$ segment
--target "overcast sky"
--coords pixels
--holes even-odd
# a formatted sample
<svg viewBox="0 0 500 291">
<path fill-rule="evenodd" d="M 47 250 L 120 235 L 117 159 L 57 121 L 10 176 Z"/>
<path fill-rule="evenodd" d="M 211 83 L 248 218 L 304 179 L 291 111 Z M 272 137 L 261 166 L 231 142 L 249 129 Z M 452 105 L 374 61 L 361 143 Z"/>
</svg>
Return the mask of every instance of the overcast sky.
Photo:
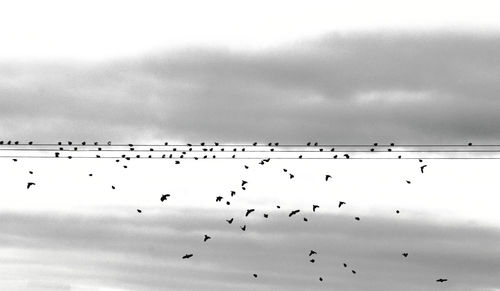
<svg viewBox="0 0 500 291">
<path fill-rule="evenodd" d="M 152 142 L 205 142 L 242 143 L 275 141 L 298 144 L 316 140 L 323 144 L 373 143 L 420 144 L 498 144 L 500 117 L 500 22 L 495 1 L 456 2 L 452 1 L 236 1 L 24 1 L 0 4 L 0 140 L 47 142 L 68 141 L 145 143 Z M 177 166 L 170 160 L 92 160 L 0 159 L 0 290 L 390 290 L 500 290 L 500 217 L 496 160 L 325 160 L 274 160 L 263 166 L 256 160 L 184 160 Z M 316 263 L 310 263 L 309 250 L 317 250 Z M 229 205 L 224 204 L 233 189 L 238 192 Z M 248 190 L 241 191 L 241 179 L 249 180 Z M 159 200 L 163 193 L 173 194 L 166 203 Z M 294 208 L 302 210 L 296 217 L 287 217 Z M 257 210 L 247 218 L 244 214 L 249 207 Z M 185 253 L 195 253 L 189 260 L 180 259 Z M 323 181 L 326 173 L 334 176 L 330 182 Z M 214 202 L 217 195 L 225 196 L 222 203 Z M 25 189 L 28 181 L 37 182 L 31 189 Z M 437 278 L 449 278 L 447 283 L 436 283 Z M 203 234 L 213 237 L 204 244 Z M 312 204 L 321 205 L 313 214 Z M 423 175 L 419 166 L 428 165 Z M 339 200 L 348 202 L 338 209 Z M 1 155 L 17 153 L 3 150 Z M 224 220 L 235 217 L 231 225 Z"/>
</svg>

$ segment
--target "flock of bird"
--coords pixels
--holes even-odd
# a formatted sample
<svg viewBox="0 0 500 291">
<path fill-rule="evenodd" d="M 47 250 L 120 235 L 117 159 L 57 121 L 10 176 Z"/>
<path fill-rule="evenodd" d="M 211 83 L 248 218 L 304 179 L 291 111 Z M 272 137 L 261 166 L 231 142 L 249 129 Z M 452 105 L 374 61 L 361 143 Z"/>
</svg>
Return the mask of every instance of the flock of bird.
<svg viewBox="0 0 500 291">
<path fill-rule="evenodd" d="M 60 152 L 67 151 L 67 147 L 73 146 L 72 151 L 76 151 L 79 149 L 69 140 L 64 146 L 60 141 L 58 144 L 59 148 L 54 153 L 55 158 L 60 157 Z M 314 264 L 319 253 L 316 250 L 308 250 L 309 261 Z M 215 203 L 224 203 L 230 206 L 231 202 L 228 198 L 219 195 L 215 197 Z M 325 183 L 330 183 L 334 182 L 334 178 L 331 173 L 324 173 L 324 179 Z M 253 215 L 258 211 L 254 208 L 249 208 L 242 215 L 246 217 Z M 250 183 L 244 177 L 241 181 L 241 190 L 245 191 Z M 271 161 L 271 157 L 268 156 L 259 160 L 258 165 L 265 165 Z M 212 239 L 212 235 L 208 234 L 203 234 L 201 238 L 204 243 L 208 243 Z M 166 202 L 171 196 L 171 194 L 161 194 L 159 201 L 162 203 Z M 294 179 L 295 176 L 289 169 L 283 168 L 283 172 L 287 175 L 289 179 Z M 180 257 L 185 260 L 193 259 L 195 253 L 186 253 Z M 187 144 L 188 149 L 182 152 L 181 158 L 193 149 L 194 144 Z M 288 217 L 298 215 L 302 209 L 294 209 L 289 212 Z M 202 142 L 199 146 L 204 147 L 202 151 L 212 151 L 214 149 Z M 8 141 L 9 142 L 0 141 L 0 145 L 19 145 L 18 141 L 14 142 Z M 347 207 L 349 202 L 342 201 L 338 201 L 338 208 Z M 313 204 L 311 207 L 313 213 L 321 209 L 321 205 Z M 224 220 L 229 224 L 233 224 L 237 221 L 234 217 L 230 217 Z M 31 189 L 36 186 L 36 182 L 30 181 L 27 184 L 27 189 Z M 240 231 L 247 231 L 247 223 L 239 225 Z M 318 147 L 318 143 L 307 142 L 306 147 Z M 121 157 L 122 160 L 130 160 L 131 156 L 124 153 Z M 443 283 L 449 280 L 445 278 L 438 278 L 435 282 Z M 234 189 L 229 192 L 230 199 L 237 195 Z M 426 164 L 422 164 L 419 167 L 422 174 L 427 166 Z M 404 250 L 401 254 L 403 258 L 408 258 L 409 253 Z M 273 147 L 278 147 L 280 143 L 269 143 L 268 146 Z M 133 152 L 134 148 L 133 144 L 129 144 L 128 152 Z M 265 219 L 269 219 L 270 213 L 261 213 Z M 321 275 L 317 278 L 321 283 L 325 280 Z M 348 264 L 343 261 L 342 266 L 348 269 Z M 257 280 L 258 274 L 253 272 L 252 276 Z M 351 274 L 357 274 L 356 269 L 351 269 Z M 245 169 L 249 169 L 251 167 L 247 164 L 243 164 Z M 346 159 L 350 158 L 349 153 L 343 155 Z M 137 213 L 141 214 L 143 211 L 137 208 Z M 360 221 L 360 217 L 354 217 L 355 221 Z M 218 147 L 221 146 L 217 141 L 214 146 Z M 180 164 L 180 160 L 176 159 L 175 164 Z M 112 190 L 116 189 L 116 185 L 111 185 Z M 82 146 L 87 146 L 86 142 L 81 142 Z M 405 180 L 407 184 L 411 184 L 411 180 Z M 18 161 L 18 158 L 13 158 L 14 163 Z M 379 143 L 374 143 L 373 147 L 377 147 Z M 419 163 L 424 163 L 422 159 L 418 159 Z M 33 171 L 30 170 L 28 174 L 33 175 Z M 276 205 L 277 210 L 281 208 L 280 205 Z M 26 144 L 32 146 L 33 141 Z M 304 221 L 308 221 L 306 217 L 302 217 Z M 253 143 L 252 146 L 257 146 L 257 143 Z M 199 158 L 208 158 L 205 155 Z M 112 142 L 108 142 L 107 145 L 110 146 Z M 93 146 L 99 146 L 97 142 Z M 396 146 L 392 142 L 391 147 Z M 155 151 L 152 147 L 149 151 Z M 137 154 L 135 158 L 141 158 Z M 120 162 L 120 159 L 116 159 L 116 162 Z M 399 209 L 395 212 L 399 215 Z M 241 151 L 247 150 L 242 147 Z M 198 156 L 193 158 L 198 160 Z M 127 164 L 122 167 L 127 168 Z M 91 172 L 88 176 L 93 176 Z M 468 146 L 473 145 L 469 142 Z M 174 147 L 173 151 L 178 150 Z M 274 151 L 272 147 L 270 152 Z M 101 150 L 100 146 L 97 150 Z M 370 151 L 374 151 L 372 147 Z M 95 158 L 99 158 L 98 154 Z M 165 154 L 161 157 L 165 158 Z M 298 158 L 302 158 L 301 154 Z"/>
</svg>

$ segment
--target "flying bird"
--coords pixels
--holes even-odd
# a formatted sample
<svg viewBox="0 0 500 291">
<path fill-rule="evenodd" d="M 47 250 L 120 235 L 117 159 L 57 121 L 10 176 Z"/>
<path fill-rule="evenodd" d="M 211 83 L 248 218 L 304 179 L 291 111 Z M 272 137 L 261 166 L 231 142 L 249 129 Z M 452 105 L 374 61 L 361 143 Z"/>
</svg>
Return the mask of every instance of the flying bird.
<svg viewBox="0 0 500 291">
<path fill-rule="evenodd" d="M 325 181 L 328 181 L 329 178 L 332 178 L 331 175 L 327 175 L 329 174 L 325 175 Z"/>
<path fill-rule="evenodd" d="M 246 217 L 251 213 L 255 211 L 255 209 L 248 209 L 246 212 L 245 217 Z"/>
<path fill-rule="evenodd" d="M 402 253 L 402 256 L 407 257 L 408 257 L 408 253 Z"/>
<path fill-rule="evenodd" d="M 340 201 L 339 202 L 338 206 L 339 208 L 343 205 L 347 203 L 346 202 Z"/>
<path fill-rule="evenodd" d="M 181 258 L 184 259 L 188 259 L 192 257 L 194 255 L 192 254 L 186 254 Z"/>
<path fill-rule="evenodd" d="M 293 180 L 294 176 L 293 174 L 289 174 L 291 180 L 292 178 Z"/>
<path fill-rule="evenodd" d="M 29 174 L 33 174 L 33 171 L 29 171 Z"/>
<path fill-rule="evenodd" d="M 268 214 L 266 214 L 262 215 L 266 218 L 268 218 Z"/>
<path fill-rule="evenodd" d="M 424 168 L 428 166 L 426 165 L 424 165 L 420 167 L 421 173 L 424 173 Z"/>
<path fill-rule="evenodd" d="M 313 211 L 314 213 L 316 209 L 320 207 L 317 205 L 313 205 Z"/>
<path fill-rule="evenodd" d="M 211 237 L 205 234 L 204 237 L 204 242 L 205 242 L 210 239 L 211 239 Z"/>
<path fill-rule="evenodd" d="M 36 185 L 34 182 L 28 182 L 27 184 L 27 188 L 28 190 L 31 186 Z"/>
<path fill-rule="evenodd" d="M 217 196 L 216 198 L 216 202 L 220 202 L 223 198 L 222 196 Z"/>
<path fill-rule="evenodd" d="M 235 218 L 232 218 L 228 220 L 226 220 L 229 224 L 233 224 L 232 223 L 234 219 Z"/>
<path fill-rule="evenodd" d="M 231 191 L 231 197 L 232 197 L 237 193 L 235 191 Z"/>
<path fill-rule="evenodd" d="M 315 254 L 317 254 L 317 252 L 313 250 L 310 250 L 309 256 L 311 256 Z"/>
<path fill-rule="evenodd" d="M 356 271 L 355 270 L 351 270 L 353 274 L 356 274 Z"/>
<path fill-rule="evenodd" d="M 308 220 L 305 216 L 303 219 L 306 223 Z"/>
<path fill-rule="evenodd" d="M 289 217 L 290 217 L 300 212 L 300 210 L 294 210 L 289 213 Z"/>
<path fill-rule="evenodd" d="M 115 186 L 112 185 L 112 187 L 111 185 L 112 189 L 115 189 Z"/>
<path fill-rule="evenodd" d="M 160 199 L 161 201 L 162 202 L 168 199 L 166 198 L 171 196 L 170 195 L 170 194 L 162 194 Z"/>
<path fill-rule="evenodd" d="M 242 181 L 241 187 L 242 186 L 243 186 L 248 183 L 247 181 L 243 180 Z"/>
<path fill-rule="evenodd" d="M 440 278 L 441 279 L 437 279 L 436 281 L 442 283 L 448 281 L 448 279 L 444 279 Z"/>
<path fill-rule="evenodd" d="M 311 259 L 310 262 L 313 263 L 315 262 L 315 259 Z"/>
<path fill-rule="evenodd" d="M 241 227 L 240 225 L 240 227 L 242 231 L 245 231 L 246 229 L 246 223 L 245 225 Z"/>
</svg>

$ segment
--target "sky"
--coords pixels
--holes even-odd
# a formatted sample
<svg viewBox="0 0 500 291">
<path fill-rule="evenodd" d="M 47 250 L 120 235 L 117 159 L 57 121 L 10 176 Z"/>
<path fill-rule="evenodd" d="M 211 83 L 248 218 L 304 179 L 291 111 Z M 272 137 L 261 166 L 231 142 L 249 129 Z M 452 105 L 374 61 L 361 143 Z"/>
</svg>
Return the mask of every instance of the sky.
<svg viewBox="0 0 500 291">
<path fill-rule="evenodd" d="M 0 3 L 0 140 L 42 143 L 67 142 L 157 144 L 213 143 L 232 144 L 268 143 L 301 144 L 318 141 L 321 145 L 391 143 L 398 145 L 433 144 L 479 145 L 498 144 L 499 126 L 500 23 L 496 1 L 181 1 L 24 1 Z M 431 159 L 454 156 L 446 153 L 403 153 L 404 157 L 424 159 L 363 160 L 364 153 L 350 152 L 353 159 L 303 160 L 274 159 L 262 166 L 258 160 L 182 160 L 178 166 L 170 159 L 71 159 L 0 158 L 0 234 L 0 290 L 481 290 L 500 290 L 500 248 L 500 216 L 497 211 L 498 163 L 495 159 L 471 160 Z M 2 145 L 0 156 L 27 154 L 17 149 Z M 238 146 L 238 157 L 264 155 L 249 148 L 243 154 Z M 497 153 L 460 154 L 464 157 L 498 157 Z M 382 146 L 379 156 L 396 157 Z M 317 250 L 314 263 L 309 262 L 309 250 Z M 339 156 L 354 148 L 335 148 Z M 163 193 L 172 194 L 166 202 L 159 202 Z M 249 181 L 246 191 L 241 190 L 242 179 Z M 193 252 L 193 259 L 183 260 L 181 256 Z M 294 209 L 301 209 L 297 216 L 287 216 Z M 223 202 L 214 202 L 218 195 L 225 197 Z M 447 278 L 449 282 L 437 283 L 437 278 Z M 402 150 L 415 150 L 419 147 L 405 146 Z M 245 210 L 257 209 L 246 218 Z M 203 243 L 205 233 L 213 238 Z M 28 190 L 26 182 L 37 182 Z M 334 177 L 325 182 L 325 173 Z M 308 158 L 319 153 L 303 153 Z M 313 203 L 321 206 L 313 213 Z M 338 201 L 348 202 L 339 209 Z"/>
</svg>

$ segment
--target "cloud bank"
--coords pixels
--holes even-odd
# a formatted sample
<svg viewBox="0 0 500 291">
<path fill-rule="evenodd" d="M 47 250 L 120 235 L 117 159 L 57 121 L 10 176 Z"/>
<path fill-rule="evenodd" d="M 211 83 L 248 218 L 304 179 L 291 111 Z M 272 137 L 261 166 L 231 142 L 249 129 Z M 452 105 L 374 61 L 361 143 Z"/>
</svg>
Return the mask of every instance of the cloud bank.
<svg viewBox="0 0 500 291">
<path fill-rule="evenodd" d="M 180 140 L 197 141 L 207 139 L 238 142 L 278 140 L 284 142 L 302 142 L 313 139 L 322 142 L 350 142 L 393 141 L 401 143 L 424 142 L 462 142 L 466 140 L 488 142 L 500 134 L 498 113 L 500 86 L 497 80 L 500 70 L 500 37 L 496 35 L 452 34 L 437 33 L 407 34 L 374 33 L 343 36 L 335 35 L 256 53 L 199 48 L 150 54 L 139 58 L 103 63 L 4 63 L 0 72 L 0 103 L 2 131 L 5 138 L 44 141 L 63 139 L 116 140 Z"/>
</svg>

